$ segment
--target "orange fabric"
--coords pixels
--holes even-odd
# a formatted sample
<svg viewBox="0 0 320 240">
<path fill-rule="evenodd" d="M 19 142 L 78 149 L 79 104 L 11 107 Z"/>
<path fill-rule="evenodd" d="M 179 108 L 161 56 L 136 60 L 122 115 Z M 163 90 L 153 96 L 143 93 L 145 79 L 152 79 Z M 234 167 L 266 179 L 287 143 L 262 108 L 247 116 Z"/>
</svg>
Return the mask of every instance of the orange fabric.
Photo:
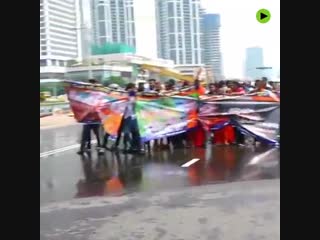
<svg viewBox="0 0 320 240">
<path fill-rule="evenodd" d="M 203 95 L 205 95 L 206 89 L 203 87 L 201 85 L 197 91 L 200 96 Z"/>
<path fill-rule="evenodd" d="M 278 102 L 281 100 L 277 99 L 267 96 L 252 96 L 252 100 L 254 101 L 258 101 L 271 102 Z"/>
<path fill-rule="evenodd" d="M 188 116 L 188 120 L 189 120 L 187 124 L 187 127 L 190 128 L 196 127 L 198 123 L 197 121 L 198 115 L 196 110 L 190 111 L 190 114 Z"/>
<path fill-rule="evenodd" d="M 111 178 L 108 182 L 107 180 L 106 187 L 106 192 L 110 194 L 112 194 L 121 195 L 123 192 L 123 187 L 124 189 L 123 185 L 118 177 L 115 177 Z"/>
<path fill-rule="evenodd" d="M 119 128 L 121 124 L 122 119 L 122 115 L 117 113 L 113 113 L 111 112 L 106 120 L 104 121 L 103 126 L 106 132 L 110 133 L 112 135 L 117 135 Z"/>
</svg>

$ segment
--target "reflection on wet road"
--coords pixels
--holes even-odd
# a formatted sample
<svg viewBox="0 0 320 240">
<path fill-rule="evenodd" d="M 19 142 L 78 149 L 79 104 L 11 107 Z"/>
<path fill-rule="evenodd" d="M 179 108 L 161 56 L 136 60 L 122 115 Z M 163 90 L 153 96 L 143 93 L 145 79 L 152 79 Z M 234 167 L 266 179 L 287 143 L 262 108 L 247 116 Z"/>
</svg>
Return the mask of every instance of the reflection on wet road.
<svg viewBox="0 0 320 240">
<path fill-rule="evenodd" d="M 69 200 L 74 198 L 128 194 L 136 192 L 161 191 L 171 189 L 176 189 L 189 186 L 201 185 L 235 181 L 279 178 L 279 156 L 280 152 L 279 149 L 261 148 L 251 148 L 232 146 L 211 146 L 206 149 L 202 148 L 196 149 L 179 149 L 172 151 L 168 150 L 156 151 L 142 155 L 134 155 L 118 153 L 112 153 L 108 151 L 101 155 L 94 151 L 83 156 L 78 156 L 75 149 L 48 157 L 40 161 L 40 201 L 41 205 L 51 202 Z M 187 167 L 180 167 L 184 164 L 194 158 L 201 159 Z"/>
</svg>

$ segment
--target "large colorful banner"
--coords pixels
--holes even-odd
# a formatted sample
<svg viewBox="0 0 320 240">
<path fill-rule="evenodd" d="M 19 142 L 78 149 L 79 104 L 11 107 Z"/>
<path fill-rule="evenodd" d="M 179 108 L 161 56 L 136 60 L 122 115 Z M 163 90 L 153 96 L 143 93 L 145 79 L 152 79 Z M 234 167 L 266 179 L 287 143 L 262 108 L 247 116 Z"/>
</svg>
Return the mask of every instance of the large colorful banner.
<svg viewBox="0 0 320 240">
<path fill-rule="evenodd" d="M 230 99 L 212 101 L 201 101 L 200 106 L 199 118 L 200 118 L 203 125 L 214 130 L 229 124 L 231 124 L 239 129 L 243 134 L 248 135 L 267 143 L 272 144 L 277 142 L 276 138 L 280 120 L 280 102 L 272 98 L 266 99 L 267 98 L 259 99 L 263 101 L 253 101 L 247 97 L 239 97 Z"/>
<path fill-rule="evenodd" d="M 254 137 L 268 143 L 277 143 L 276 137 L 280 119 L 280 101 L 278 97 L 274 95 L 259 95 L 202 97 L 201 100 L 192 97 L 188 96 L 153 96 L 145 97 L 141 96 L 137 97 L 135 111 L 142 141 L 147 141 L 175 135 L 184 132 L 197 126 L 199 121 L 205 129 L 216 130 L 230 124 L 236 127 L 243 133 Z M 106 132 L 112 136 L 117 136 L 118 132 L 128 101 L 127 94 L 123 92 L 110 91 L 109 89 L 102 87 L 95 87 L 89 84 L 74 82 L 67 82 L 66 88 L 71 108 L 77 121 L 83 123 L 98 122 L 102 123 Z"/>
<path fill-rule="evenodd" d="M 127 99 L 120 99 L 115 101 L 110 102 L 98 107 L 97 110 L 99 112 L 99 116 L 101 120 L 101 122 L 106 132 L 113 137 L 117 137 L 119 129 L 122 121 L 123 115 L 127 106 L 128 102 Z"/>
<path fill-rule="evenodd" d="M 127 98 L 126 94 L 119 92 L 112 91 L 108 91 L 108 89 L 101 87 L 94 87 L 88 84 L 69 81 L 66 84 L 66 90 L 72 111 L 73 111 L 75 119 L 79 122 L 84 123 L 96 122 L 100 122 L 104 125 L 105 131 L 114 136 L 117 135 L 118 130 L 120 125 L 123 114 L 127 104 Z"/>
<path fill-rule="evenodd" d="M 183 132 L 196 126 L 197 122 L 197 102 L 193 98 L 183 97 L 157 97 L 155 98 L 138 98 L 135 111 L 137 117 L 140 134 L 143 141 L 150 141 L 148 140 L 163 138 L 163 137 L 176 135 Z"/>
</svg>

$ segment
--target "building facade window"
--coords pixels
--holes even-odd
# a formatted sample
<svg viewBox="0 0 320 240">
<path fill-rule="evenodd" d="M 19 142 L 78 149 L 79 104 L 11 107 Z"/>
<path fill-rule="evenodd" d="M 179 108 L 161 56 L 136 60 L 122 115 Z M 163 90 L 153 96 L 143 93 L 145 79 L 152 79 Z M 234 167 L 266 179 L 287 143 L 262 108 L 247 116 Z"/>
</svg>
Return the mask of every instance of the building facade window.
<svg viewBox="0 0 320 240">
<path fill-rule="evenodd" d="M 98 9 L 98 20 L 105 20 L 105 10 L 104 6 L 99 6 Z"/>
<path fill-rule="evenodd" d="M 106 28 L 105 22 L 99 22 L 99 35 L 102 36 L 106 36 L 106 31 L 105 26 Z"/>
<path fill-rule="evenodd" d="M 170 18 L 169 21 L 169 31 L 170 33 L 174 33 L 175 31 L 175 20 L 174 22 L 175 19 L 174 18 Z"/>
<path fill-rule="evenodd" d="M 174 3 L 173 2 L 169 2 L 168 5 L 168 17 L 174 17 L 175 16 L 174 13 Z"/>
</svg>

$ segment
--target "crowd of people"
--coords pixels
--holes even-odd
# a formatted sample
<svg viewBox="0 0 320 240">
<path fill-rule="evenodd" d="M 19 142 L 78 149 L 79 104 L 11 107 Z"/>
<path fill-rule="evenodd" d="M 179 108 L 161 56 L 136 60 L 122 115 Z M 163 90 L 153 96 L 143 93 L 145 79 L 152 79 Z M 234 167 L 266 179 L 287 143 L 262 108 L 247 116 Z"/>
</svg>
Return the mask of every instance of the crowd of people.
<svg viewBox="0 0 320 240">
<path fill-rule="evenodd" d="M 242 81 L 234 80 L 220 81 L 216 83 L 211 83 L 208 85 L 208 89 L 204 89 L 201 85 L 199 80 L 195 80 L 193 84 L 188 81 L 183 81 L 177 82 L 173 79 L 168 80 L 163 84 L 155 79 L 149 79 L 147 84 L 140 82 L 137 87 L 136 91 L 138 95 L 145 94 L 171 94 L 169 93 L 176 94 L 177 91 L 182 92 L 186 91 L 190 89 L 194 88 L 202 90 L 201 95 L 240 95 L 258 92 L 263 92 L 267 90 L 280 94 L 280 85 L 272 81 L 268 81 L 267 77 L 263 77 L 263 78 L 255 80 L 254 84 L 250 81 Z M 107 87 L 113 90 L 122 90 L 118 84 L 112 84 Z"/>
<path fill-rule="evenodd" d="M 191 89 L 199 97 L 221 96 L 225 95 L 230 96 L 237 96 L 247 94 L 268 94 L 272 93 L 280 96 L 280 86 L 264 77 L 255 81 L 253 86 L 250 82 L 243 82 L 234 80 L 226 81 L 221 81 L 217 83 L 210 83 L 207 89 L 202 85 L 200 80 L 196 79 L 193 83 L 187 81 L 177 82 L 172 79 L 166 81 L 164 85 L 154 79 L 148 80 L 148 85 L 142 83 L 137 86 L 133 83 L 128 83 L 125 89 L 120 89 L 119 85 L 113 84 L 108 86 L 111 90 L 118 91 L 124 90 L 129 97 L 129 101 L 122 120 L 117 136 L 117 138 L 113 145 L 109 147 L 108 144 L 110 137 L 107 132 L 103 137 L 103 142 L 100 141 L 100 134 L 101 122 L 91 122 L 84 124 L 81 140 L 81 145 L 78 154 L 82 155 L 86 151 L 91 149 L 91 130 L 97 138 L 97 147 L 100 149 L 109 149 L 114 151 L 118 150 L 122 139 L 124 151 L 130 153 L 140 153 L 146 151 L 150 151 L 153 149 L 166 149 L 170 147 L 176 148 L 203 147 L 206 145 L 206 141 L 210 141 L 214 144 L 221 144 L 225 145 L 234 144 L 244 144 L 244 136 L 233 125 L 227 125 L 219 129 L 209 133 L 203 129 L 199 121 L 197 127 L 187 132 L 174 136 L 167 137 L 162 139 L 154 140 L 152 144 L 149 142 L 141 143 L 138 125 L 135 113 L 135 101 L 137 96 L 150 94 L 161 95 L 173 95 L 178 94 L 182 95 L 187 94 Z M 99 82 L 90 78 L 89 83 L 100 86 Z"/>
</svg>

